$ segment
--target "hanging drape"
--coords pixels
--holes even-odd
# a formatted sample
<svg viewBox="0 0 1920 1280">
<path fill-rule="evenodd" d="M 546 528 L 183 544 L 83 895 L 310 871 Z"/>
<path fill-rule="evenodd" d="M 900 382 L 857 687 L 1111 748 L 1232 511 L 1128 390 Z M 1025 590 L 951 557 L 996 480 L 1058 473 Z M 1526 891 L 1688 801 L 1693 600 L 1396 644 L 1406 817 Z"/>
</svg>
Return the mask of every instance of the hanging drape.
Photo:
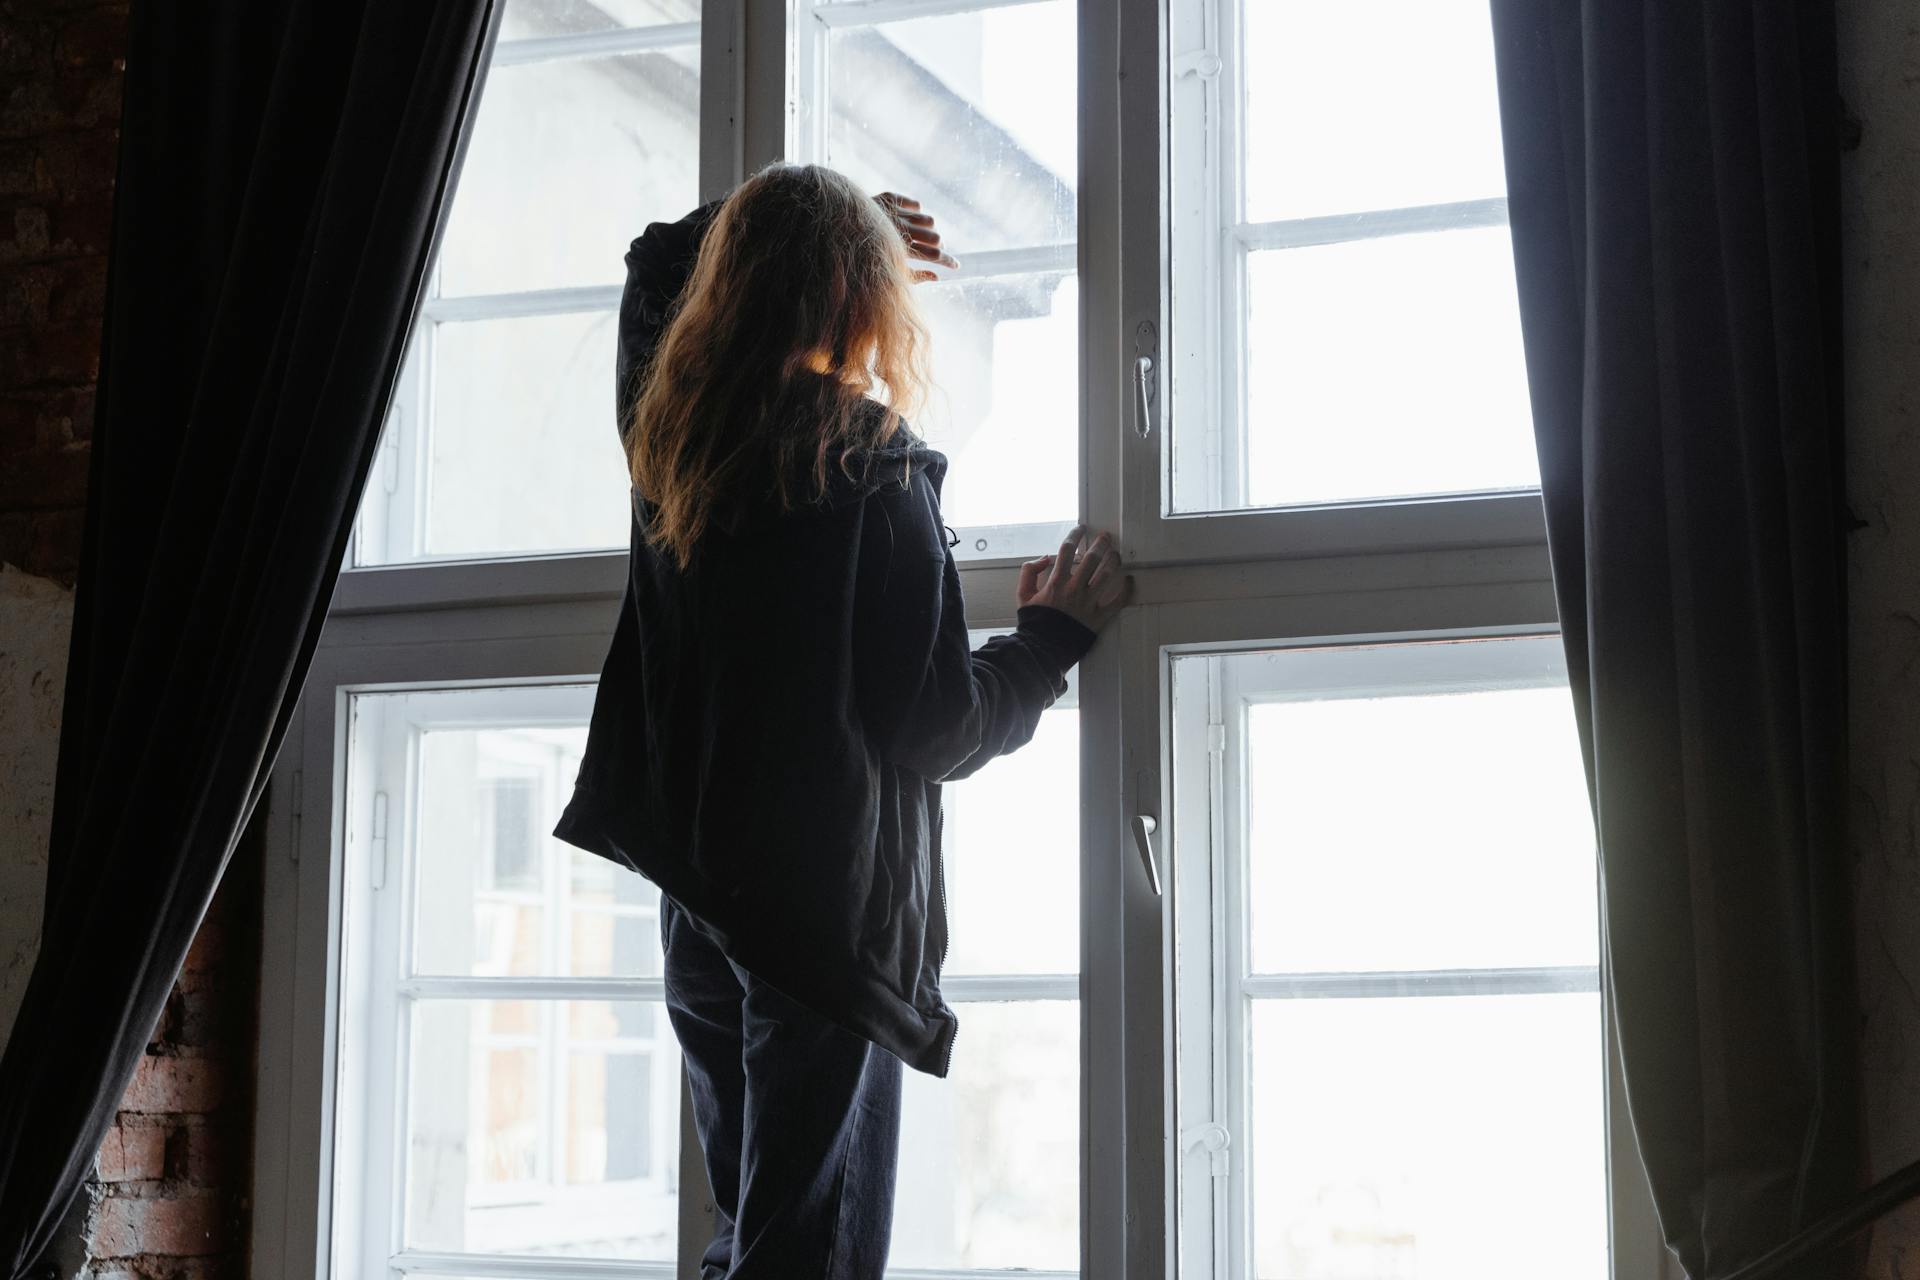
<svg viewBox="0 0 1920 1280">
<path fill-rule="evenodd" d="M 1853 1052 L 1856 1030 L 1844 828 L 1846 763 L 1837 170 L 1840 149 L 1833 0 L 1493 0 L 1512 227 L 1552 563 L 1600 843 L 1607 956 L 1631 1117 L 1665 1237 L 1694 1280 L 1726 1277 L 1849 1197 L 1860 1175 Z M 1832 1263 L 1782 1274 L 1838 1277 Z"/>
<path fill-rule="evenodd" d="M 78 1192 L 139 1060 L 232 848 L 262 792 L 321 630 L 482 75 L 499 0 L 136 0 L 131 11 L 98 406 L 57 773 L 42 942 L 0 1069 L 0 1273 L 25 1277 Z"/>
</svg>

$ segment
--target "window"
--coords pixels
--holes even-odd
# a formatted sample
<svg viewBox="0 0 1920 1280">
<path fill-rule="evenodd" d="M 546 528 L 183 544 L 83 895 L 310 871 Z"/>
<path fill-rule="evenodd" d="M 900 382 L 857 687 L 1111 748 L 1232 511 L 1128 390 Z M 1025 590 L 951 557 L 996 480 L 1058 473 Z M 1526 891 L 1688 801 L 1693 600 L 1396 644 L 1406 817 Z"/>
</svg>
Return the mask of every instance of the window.
<svg viewBox="0 0 1920 1280">
<path fill-rule="evenodd" d="M 621 455 L 612 419 L 613 341 L 627 245 L 648 220 L 677 217 L 698 202 L 699 0 L 508 0 L 468 151 L 360 518 L 353 557 L 358 566 L 622 547 L 628 541 Z"/>
<path fill-rule="evenodd" d="M 1033 741 L 1016 757 L 998 760 L 946 791 L 944 809 L 951 944 L 943 987 L 960 1021 L 951 1076 L 944 1082 L 908 1072 L 891 1263 L 947 1275 L 1004 1270 L 1040 1277 L 1076 1274 L 1079 1248 L 1078 1157 L 1079 1042 L 1078 810 L 1058 800 L 1059 780 L 1078 775 L 1079 735 L 1076 687 L 1043 716 Z"/>
<path fill-rule="evenodd" d="M 584 746 L 593 688 L 572 684 L 352 694 L 348 703 L 344 852 L 347 1003 L 341 1029 L 343 1076 L 336 1136 L 355 1157 L 336 1166 L 343 1248 L 360 1256 L 360 1274 L 438 1274 L 477 1255 L 585 1256 L 656 1264 L 669 1275 L 678 1241 L 679 1053 L 663 1012 L 657 893 L 643 878 L 550 838 Z"/>
<path fill-rule="evenodd" d="M 943 237 L 962 265 L 952 279 L 921 288 L 922 309 L 932 335 L 933 371 L 938 388 L 918 426 L 953 463 L 943 495 L 943 514 L 963 537 L 957 555 L 992 557 L 1035 555 L 1057 546 L 1079 509 L 1078 379 L 1079 285 L 1076 270 L 1076 142 L 1075 7 L 1071 0 L 1019 3 L 874 5 L 843 0 L 802 1 L 796 10 L 793 155 L 838 167 L 872 191 L 895 190 L 914 196 L 937 213 Z"/>
<path fill-rule="evenodd" d="M 712 1219 L 661 989 L 655 890 L 546 835 L 571 785 L 625 576 L 629 496 L 611 413 L 613 323 L 628 241 L 780 156 L 823 160 L 932 209 L 962 269 L 917 291 L 932 333 L 937 393 L 917 424 L 953 459 L 945 497 L 973 628 L 1010 626 L 1017 566 L 1079 519 L 1120 532 L 1139 590 L 1024 751 L 947 790 L 948 994 L 962 1023 L 949 1081 L 909 1076 L 892 1263 L 895 1280 L 1021 1275 L 1106 1280 L 1450 1280 L 1538 1273 L 1622 1280 L 1659 1275 L 1664 1253 L 1626 1125 L 1597 939 L 1591 830 L 1560 662 L 1514 305 L 1487 15 L 1473 0 L 506 0 L 494 63 L 344 574 L 271 790 L 254 1270 L 301 1279 L 688 1277 Z"/>
<path fill-rule="evenodd" d="M 1607 1272 L 1604 1097 L 1592 831 L 1557 637 L 1297 648 L 1178 656 L 1172 662 L 1181 1010 L 1182 1249 L 1190 1275 L 1279 1277 L 1418 1276 L 1435 1280 L 1534 1275 L 1549 1255 L 1556 1275 L 1600 1280 Z"/>
</svg>

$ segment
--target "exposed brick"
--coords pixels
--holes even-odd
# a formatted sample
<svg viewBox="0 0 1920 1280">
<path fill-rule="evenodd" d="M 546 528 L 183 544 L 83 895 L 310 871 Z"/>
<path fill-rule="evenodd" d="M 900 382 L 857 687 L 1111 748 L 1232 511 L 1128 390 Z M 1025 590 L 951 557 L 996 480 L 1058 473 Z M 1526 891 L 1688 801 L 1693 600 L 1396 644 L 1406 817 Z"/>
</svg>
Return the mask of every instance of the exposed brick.
<svg viewBox="0 0 1920 1280">
<path fill-rule="evenodd" d="M 168 1131 L 163 1126 L 148 1124 L 130 1126 L 123 1121 L 112 1126 L 99 1152 L 97 1177 L 103 1182 L 114 1183 L 165 1177 Z"/>
<path fill-rule="evenodd" d="M 232 1127 L 214 1123 L 193 1124 L 184 1130 L 185 1160 L 177 1175 L 193 1185 L 207 1187 L 219 1186 L 238 1166 L 243 1144 Z"/>
<path fill-rule="evenodd" d="M 35 176 L 47 187 L 69 197 L 84 193 L 110 192 L 114 186 L 117 158 L 117 132 L 111 128 L 102 128 L 54 135 L 40 142 Z"/>
<path fill-rule="evenodd" d="M 26 549 L 15 564 L 27 572 L 52 579 L 70 588 L 76 583 L 85 510 L 76 508 L 63 511 L 23 513 L 27 529 Z M 0 543 L 4 543 L 8 534 L 0 528 Z"/>
<path fill-rule="evenodd" d="M 191 943 L 182 967 L 182 974 L 204 975 L 213 973 L 220 967 L 228 947 L 229 925 L 220 911 L 209 911 L 204 917 Z"/>
<path fill-rule="evenodd" d="M 124 1111 L 139 1113 L 193 1114 L 210 1112 L 220 1104 L 225 1092 L 225 1067 L 220 1061 L 194 1057 L 149 1055 L 144 1057 L 122 1102 Z"/>
<path fill-rule="evenodd" d="M 39 440 L 41 408 L 35 401 L 24 398 L 0 398 L 0 457 L 12 459 L 41 446 Z M 8 335 L 0 331 L 0 342 L 7 341 Z"/>
<path fill-rule="evenodd" d="M 118 5 L 79 13 L 62 24 L 55 39 L 53 52 L 57 65 L 72 69 L 116 69 L 123 66 L 128 35 L 126 10 Z"/>
<path fill-rule="evenodd" d="M 58 509 L 85 504 L 89 450 L 83 446 L 69 446 L 58 450 L 32 453 L 12 460 L 7 468 L 0 472 L 0 506 L 16 510 Z"/>
<path fill-rule="evenodd" d="M 96 324 L 70 322 L 63 325 L 50 324 L 28 330 L 25 338 L 11 347 L 11 359 L 0 363 L 0 393 L 33 388 L 51 389 L 91 383 L 97 378 L 100 342 Z"/>
<path fill-rule="evenodd" d="M 52 271 L 45 264 L 17 264 L 0 269 L 0 325 L 8 329 L 18 329 L 27 326 L 44 324 L 49 320 L 50 300 L 54 284 Z M 21 340 L 16 334 L 0 335 L 0 340 L 10 345 Z"/>
<path fill-rule="evenodd" d="M 92 325 L 97 332 L 104 310 L 108 260 L 102 254 L 52 265 L 48 270 L 50 279 L 47 298 L 47 318 L 54 323 L 84 321 Z"/>
<path fill-rule="evenodd" d="M 0 210 L 0 262 L 15 262 L 39 259 L 47 254 L 50 242 L 50 218 L 48 209 L 42 205 L 15 205 Z"/>
<path fill-rule="evenodd" d="M 15 197 L 43 197 L 51 193 L 50 181 L 40 166 L 39 149 L 26 142 L 0 143 L 0 196 Z"/>
<path fill-rule="evenodd" d="M 126 1258 L 152 1254 L 176 1257 L 198 1257 L 218 1252 L 225 1243 L 221 1238 L 222 1212 L 219 1197 L 208 1194 L 191 1194 L 167 1198 L 111 1197 L 100 1204 L 93 1232 L 92 1253 L 95 1258 Z"/>
<path fill-rule="evenodd" d="M 52 207 L 48 212 L 47 235 L 49 252 L 63 256 L 105 253 L 109 247 L 112 221 L 112 200 L 110 191 L 84 193 Z"/>
</svg>

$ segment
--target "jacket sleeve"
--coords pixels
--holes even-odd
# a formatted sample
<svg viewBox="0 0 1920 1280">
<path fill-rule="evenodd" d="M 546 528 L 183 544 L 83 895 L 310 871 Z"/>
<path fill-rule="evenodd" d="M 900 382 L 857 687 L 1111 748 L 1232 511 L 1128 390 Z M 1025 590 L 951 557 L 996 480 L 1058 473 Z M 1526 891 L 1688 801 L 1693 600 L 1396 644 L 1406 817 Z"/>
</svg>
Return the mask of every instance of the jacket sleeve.
<svg viewBox="0 0 1920 1280">
<path fill-rule="evenodd" d="M 1016 629 L 972 650 L 957 568 L 945 543 L 932 487 L 923 479 L 879 504 L 882 550 L 877 589 L 861 602 L 859 671 L 863 718 L 883 757 L 935 781 L 957 780 L 1029 742 L 1043 713 L 1066 690 L 1066 673 L 1092 647 L 1094 632 L 1063 613 L 1040 605 L 1019 609 Z"/>
<path fill-rule="evenodd" d="M 616 361 L 616 425 L 624 443 L 641 380 L 671 317 L 674 306 L 689 279 L 702 242 L 720 202 L 714 200 L 675 222 L 653 222 L 632 242 L 625 258 L 627 276 L 619 313 Z"/>
</svg>

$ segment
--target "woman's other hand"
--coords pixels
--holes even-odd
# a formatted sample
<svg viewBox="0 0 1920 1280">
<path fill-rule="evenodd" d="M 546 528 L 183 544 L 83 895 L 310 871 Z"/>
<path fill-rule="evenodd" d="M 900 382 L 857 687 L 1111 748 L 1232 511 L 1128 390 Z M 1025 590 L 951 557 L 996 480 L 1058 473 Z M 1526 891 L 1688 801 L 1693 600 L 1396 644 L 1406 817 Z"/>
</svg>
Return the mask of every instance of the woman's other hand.
<svg viewBox="0 0 1920 1280">
<path fill-rule="evenodd" d="M 1055 554 L 1028 561 L 1022 567 L 1016 594 L 1018 605 L 1045 605 L 1059 610 L 1097 632 L 1115 617 L 1131 597 L 1133 578 L 1120 572 L 1120 556 L 1110 533 L 1102 531 L 1087 545 L 1085 526 L 1074 528 Z"/>
<path fill-rule="evenodd" d="M 941 237 L 936 229 L 932 215 L 922 212 L 918 200 L 892 192 L 884 192 L 874 197 L 899 229 L 905 242 L 910 259 L 926 262 L 952 269 L 959 267 L 957 261 L 941 248 Z M 934 281 L 938 278 L 933 271 L 914 268 L 911 275 L 916 282 Z"/>
</svg>

